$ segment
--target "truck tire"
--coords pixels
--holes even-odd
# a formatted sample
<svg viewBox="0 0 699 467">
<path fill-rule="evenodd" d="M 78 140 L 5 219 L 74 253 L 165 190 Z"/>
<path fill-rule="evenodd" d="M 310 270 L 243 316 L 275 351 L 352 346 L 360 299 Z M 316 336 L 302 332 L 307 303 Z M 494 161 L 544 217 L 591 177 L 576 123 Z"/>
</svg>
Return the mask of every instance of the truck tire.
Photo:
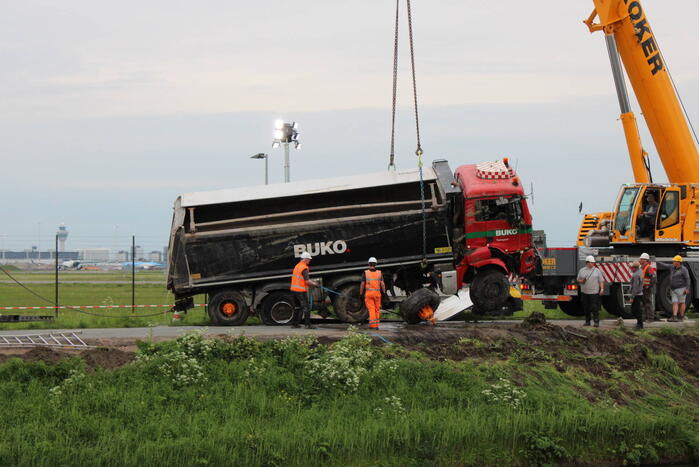
<svg viewBox="0 0 699 467">
<path fill-rule="evenodd" d="M 400 313 L 406 323 L 411 324 L 419 324 L 422 320 L 419 316 L 420 311 L 427 306 L 431 307 L 433 311 L 436 311 L 440 303 L 440 296 L 435 292 L 426 288 L 422 288 L 415 291 L 400 303 Z"/>
<path fill-rule="evenodd" d="M 602 304 L 604 309 L 611 314 L 626 319 L 630 319 L 634 318 L 630 308 L 624 305 L 623 291 L 620 283 L 615 283 L 610 285 L 609 294 L 610 295 L 602 296 Z"/>
<path fill-rule="evenodd" d="M 496 310 L 500 312 L 510 296 L 509 292 L 510 286 L 508 279 L 502 271 L 498 269 L 490 268 L 477 272 L 469 291 L 470 297 L 474 305 L 474 313 L 483 314 Z"/>
<path fill-rule="evenodd" d="M 558 302 L 559 308 L 566 314 L 570 316 L 576 317 L 580 317 L 584 316 L 584 311 L 581 300 L 579 296 L 575 296 L 571 301 L 567 302 Z"/>
<path fill-rule="evenodd" d="M 368 317 L 368 312 L 359 293 L 359 284 L 347 284 L 342 286 L 337 290 L 339 294 L 335 296 L 333 303 L 335 313 L 341 321 L 349 323 L 357 323 L 365 321 Z"/>
<path fill-rule="evenodd" d="M 656 310 L 661 316 L 668 317 L 672 316 L 672 304 L 670 282 L 670 274 L 666 272 L 663 276 L 659 277 L 655 300 Z M 687 311 L 692 303 L 693 291 L 693 287 L 691 283 L 685 300 L 686 308 Z"/>
<path fill-rule="evenodd" d="M 260 309 L 260 316 L 264 324 L 275 326 L 286 325 L 292 322 L 296 308 L 296 304 L 293 295 L 289 292 L 281 291 L 277 291 L 269 294 L 262 302 Z"/>
<path fill-rule="evenodd" d="M 225 326 L 235 326 L 244 324 L 249 314 L 248 306 L 244 298 L 239 292 L 229 290 L 225 290 L 212 295 L 209 301 L 207 310 L 211 321 L 214 325 Z"/>
</svg>

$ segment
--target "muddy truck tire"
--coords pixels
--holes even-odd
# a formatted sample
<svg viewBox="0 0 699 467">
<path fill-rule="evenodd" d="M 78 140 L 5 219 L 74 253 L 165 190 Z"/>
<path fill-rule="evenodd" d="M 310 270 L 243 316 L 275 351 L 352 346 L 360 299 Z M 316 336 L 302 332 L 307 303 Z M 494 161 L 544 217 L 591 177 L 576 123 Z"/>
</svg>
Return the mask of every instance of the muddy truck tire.
<svg viewBox="0 0 699 467">
<path fill-rule="evenodd" d="M 364 304 L 359 292 L 359 284 L 349 284 L 341 287 L 338 290 L 339 295 L 334 297 L 333 304 L 334 310 L 336 315 L 341 321 L 349 323 L 359 323 L 365 321 L 368 317 L 368 311 Z"/>
<path fill-rule="evenodd" d="M 260 317 L 264 324 L 268 325 L 277 326 L 290 324 L 293 320 L 294 314 L 296 311 L 296 303 L 291 292 L 281 291 L 274 291 L 264 298 L 260 307 Z"/>
<path fill-rule="evenodd" d="M 211 320 L 214 325 L 225 326 L 235 326 L 244 324 L 248 317 L 249 312 L 247 304 L 243 296 L 237 291 L 224 290 L 216 293 L 210 298 L 207 311 Z"/>
<path fill-rule="evenodd" d="M 415 291 L 400 303 L 400 313 L 406 323 L 411 324 L 419 324 L 422 320 L 419 316 L 420 311 L 427 306 L 431 307 L 433 311 L 436 311 L 440 303 L 440 298 L 437 293 L 429 289 L 422 288 Z"/>
<path fill-rule="evenodd" d="M 474 312 L 480 314 L 486 314 L 495 311 L 500 311 L 506 303 L 510 296 L 510 285 L 508 280 L 504 273 L 499 269 L 490 269 L 482 270 L 477 273 L 471 285 L 469 293 L 474 306 Z"/>
</svg>

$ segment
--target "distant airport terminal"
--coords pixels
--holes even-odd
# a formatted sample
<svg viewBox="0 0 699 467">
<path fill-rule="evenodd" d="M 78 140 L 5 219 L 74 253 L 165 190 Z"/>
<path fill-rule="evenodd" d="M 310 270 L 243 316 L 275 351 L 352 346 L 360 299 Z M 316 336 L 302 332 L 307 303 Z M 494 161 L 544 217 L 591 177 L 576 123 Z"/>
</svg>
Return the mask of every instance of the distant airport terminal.
<svg viewBox="0 0 699 467">
<path fill-rule="evenodd" d="M 89 248 L 66 251 L 65 244 L 69 233 L 62 223 L 56 234 L 58 241 L 58 252 L 54 249 L 41 250 L 35 246 L 21 250 L 0 249 L 0 264 L 9 264 L 25 269 L 45 269 L 54 267 L 57 258 L 61 269 L 123 269 L 132 267 L 132 260 L 137 269 L 163 269 L 167 258 L 167 246 L 160 250 L 153 250 L 146 252 L 143 247 L 136 245 L 132 254 L 131 249 L 125 250 L 119 250 L 107 248 Z"/>
</svg>

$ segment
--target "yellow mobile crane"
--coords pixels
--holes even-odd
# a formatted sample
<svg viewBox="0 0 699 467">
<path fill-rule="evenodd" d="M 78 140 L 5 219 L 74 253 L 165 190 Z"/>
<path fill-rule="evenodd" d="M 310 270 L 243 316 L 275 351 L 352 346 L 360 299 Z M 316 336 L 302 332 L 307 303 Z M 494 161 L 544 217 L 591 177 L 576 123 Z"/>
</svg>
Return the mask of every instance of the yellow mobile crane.
<svg viewBox="0 0 699 467">
<path fill-rule="evenodd" d="M 593 255 L 607 285 L 602 302 L 607 311 L 618 316 L 630 317 L 630 288 L 631 272 L 628 260 L 636 259 L 641 252 L 648 252 L 657 262 L 670 261 L 678 252 L 685 257 L 684 265 L 688 268 L 692 282 L 686 301 L 699 309 L 699 247 L 699 159 L 691 125 L 687 118 L 664 59 L 640 1 L 636 0 L 593 0 L 595 9 L 584 22 L 591 32 L 602 31 L 605 37 L 621 112 L 621 117 L 635 182 L 621 187 L 613 212 L 605 212 L 585 215 L 578 233 L 577 246 L 573 248 L 539 248 L 543 272 L 533 286 L 525 283 L 524 288 L 531 290 L 524 299 L 544 300 L 547 305 L 557 304 L 567 314 L 580 317 L 583 312 L 575 275 L 588 254 Z M 653 181 L 647 155 L 642 146 L 635 117 L 631 109 L 624 77 L 624 68 L 641 108 L 669 182 L 664 185 Z M 670 276 L 666 270 L 659 270 L 655 304 L 662 314 L 671 314 Z"/>
<path fill-rule="evenodd" d="M 640 1 L 636 0 L 593 0 L 595 9 L 585 22 L 591 32 L 604 31 L 621 112 L 621 117 L 634 176 L 635 183 L 623 186 L 618 195 L 614 211 L 585 215 L 578 236 L 578 245 L 595 247 L 616 246 L 618 251 L 624 250 L 630 253 L 640 249 L 659 256 L 666 256 L 671 248 L 676 251 L 699 245 L 699 157 L 694 138 L 664 59 Z M 641 108 L 669 182 L 665 184 L 653 183 L 647 155 L 642 146 L 634 114 L 631 110 L 622 69 L 620 58 Z"/>
</svg>

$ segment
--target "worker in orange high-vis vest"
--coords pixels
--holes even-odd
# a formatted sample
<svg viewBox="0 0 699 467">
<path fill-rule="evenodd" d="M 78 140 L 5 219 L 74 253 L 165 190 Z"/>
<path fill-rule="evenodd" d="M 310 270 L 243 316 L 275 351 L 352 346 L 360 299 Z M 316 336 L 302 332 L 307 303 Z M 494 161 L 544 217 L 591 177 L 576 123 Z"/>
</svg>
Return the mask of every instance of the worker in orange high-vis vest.
<svg viewBox="0 0 699 467">
<path fill-rule="evenodd" d="M 314 329 L 310 322 L 310 312 L 308 300 L 308 286 L 318 286 L 317 281 L 309 279 L 309 267 L 312 257 L 308 252 L 302 252 L 300 260 L 294 268 L 292 274 L 290 289 L 295 299 L 297 305 L 297 309 L 294 314 L 292 321 L 292 327 L 296 328 L 300 327 L 299 322 L 302 314 L 304 317 L 306 329 Z"/>
<path fill-rule="evenodd" d="M 376 268 L 377 261 L 375 257 L 371 257 L 368 261 L 369 268 L 363 272 L 362 281 L 360 285 L 360 295 L 364 296 L 364 301 L 369 313 L 369 327 L 373 329 L 379 329 L 381 304 L 382 293 L 385 293 L 385 285 L 381 271 Z"/>
</svg>

